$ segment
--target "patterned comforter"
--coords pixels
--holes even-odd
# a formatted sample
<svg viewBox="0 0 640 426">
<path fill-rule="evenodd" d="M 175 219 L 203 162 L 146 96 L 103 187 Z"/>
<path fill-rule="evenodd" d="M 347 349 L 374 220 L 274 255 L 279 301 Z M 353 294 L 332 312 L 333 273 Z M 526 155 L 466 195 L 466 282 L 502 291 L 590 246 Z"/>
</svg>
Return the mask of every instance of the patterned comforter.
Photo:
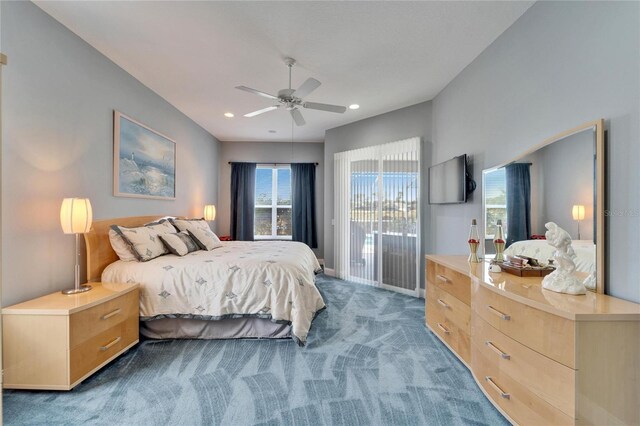
<svg viewBox="0 0 640 426">
<path fill-rule="evenodd" d="M 314 281 L 315 273 L 320 270 L 319 263 L 310 248 L 300 242 L 260 242 L 224 242 L 222 247 L 209 251 L 196 251 L 185 256 L 165 255 L 147 262 L 129 262 L 117 261 L 107 267 L 102 274 L 102 282 L 140 282 L 140 316 L 142 321 L 164 318 L 188 318 L 210 320 L 247 317 L 265 318 L 278 323 L 291 324 L 293 339 L 302 347 L 305 343 L 314 316 L 326 307 Z"/>
</svg>

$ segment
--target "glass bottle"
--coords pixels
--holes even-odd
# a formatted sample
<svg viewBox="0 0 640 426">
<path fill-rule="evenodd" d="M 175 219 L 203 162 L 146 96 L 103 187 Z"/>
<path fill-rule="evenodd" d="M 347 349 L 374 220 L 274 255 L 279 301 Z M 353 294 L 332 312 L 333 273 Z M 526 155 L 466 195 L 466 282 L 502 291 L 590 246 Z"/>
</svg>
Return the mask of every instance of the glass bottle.
<svg viewBox="0 0 640 426">
<path fill-rule="evenodd" d="M 504 255 L 505 243 L 501 219 L 498 219 L 496 225 L 496 230 L 494 234 L 493 242 L 495 249 L 496 254 L 495 259 L 496 262 L 504 262 Z"/>
<path fill-rule="evenodd" d="M 473 219 L 472 222 L 468 240 L 470 250 L 470 254 L 468 260 L 470 262 L 475 263 L 479 263 L 480 261 L 478 257 L 477 251 L 479 246 L 480 241 L 476 219 Z"/>
</svg>

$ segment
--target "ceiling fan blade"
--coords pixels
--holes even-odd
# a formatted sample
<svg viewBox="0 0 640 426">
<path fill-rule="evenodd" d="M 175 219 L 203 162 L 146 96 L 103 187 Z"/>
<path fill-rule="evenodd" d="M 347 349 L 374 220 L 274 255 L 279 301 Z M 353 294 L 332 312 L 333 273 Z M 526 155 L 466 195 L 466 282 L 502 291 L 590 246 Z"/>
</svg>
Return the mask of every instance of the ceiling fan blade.
<svg viewBox="0 0 640 426">
<path fill-rule="evenodd" d="M 298 109 L 293 109 L 289 111 L 294 121 L 297 126 L 302 126 L 306 123 L 301 113 Z"/>
<path fill-rule="evenodd" d="M 325 111 L 337 113 L 343 113 L 347 110 L 345 106 L 334 105 L 321 103 L 309 102 L 303 103 L 303 107 L 308 109 L 312 109 Z"/>
<path fill-rule="evenodd" d="M 278 97 L 275 96 L 267 93 L 263 92 L 244 86 L 237 86 L 234 88 L 241 90 L 254 94 L 270 99 L 274 100 L 278 100 Z"/>
<path fill-rule="evenodd" d="M 244 113 L 244 117 L 252 117 L 271 111 L 279 108 L 279 106 L 273 106 L 265 108 L 256 111 L 245 114 Z"/>
<path fill-rule="evenodd" d="M 293 93 L 293 97 L 294 96 L 301 99 L 307 96 L 321 85 L 319 81 L 313 78 L 309 78 Z"/>
</svg>

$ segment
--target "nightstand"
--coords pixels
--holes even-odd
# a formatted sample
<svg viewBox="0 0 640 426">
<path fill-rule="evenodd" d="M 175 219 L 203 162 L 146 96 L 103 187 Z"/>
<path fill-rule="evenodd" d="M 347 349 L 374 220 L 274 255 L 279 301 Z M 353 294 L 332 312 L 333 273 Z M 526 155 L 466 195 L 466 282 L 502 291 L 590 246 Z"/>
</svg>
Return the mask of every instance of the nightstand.
<svg viewBox="0 0 640 426">
<path fill-rule="evenodd" d="M 81 294 L 65 295 L 58 292 L 2 309 L 2 340 L 4 372 L 4 389 L 15 389 L 70 390 L 115 358 L 139 342 L 139 295 L 138 284 L 90 283 L 92 290 Z"/>
</svg>

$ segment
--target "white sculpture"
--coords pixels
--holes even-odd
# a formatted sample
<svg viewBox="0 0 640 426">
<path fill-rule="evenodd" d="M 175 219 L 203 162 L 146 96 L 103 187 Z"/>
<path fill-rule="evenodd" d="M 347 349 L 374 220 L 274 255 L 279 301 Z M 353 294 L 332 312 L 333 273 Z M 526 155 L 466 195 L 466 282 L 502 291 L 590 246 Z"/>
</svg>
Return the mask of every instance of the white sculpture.
<svg viewBox="0 0 640 426">
<path fill-rule="evenodd" d="M 572 240 L 568 233 L 553 222 L 549 222 L 544 225 L 547 229 L 545 236 L 548 243 L 556 249 L 553 254 L 554 262 L 556 265 L 556 270 L 550 274 L 544 277 L 542 284 L 543 288 L 549 290 L 557 292 L 577 295 L 586 294 L 586 287 L 574 274 L 576 267 L 574 260 L 576 256 L 571 244 Z"/>
</svg>

